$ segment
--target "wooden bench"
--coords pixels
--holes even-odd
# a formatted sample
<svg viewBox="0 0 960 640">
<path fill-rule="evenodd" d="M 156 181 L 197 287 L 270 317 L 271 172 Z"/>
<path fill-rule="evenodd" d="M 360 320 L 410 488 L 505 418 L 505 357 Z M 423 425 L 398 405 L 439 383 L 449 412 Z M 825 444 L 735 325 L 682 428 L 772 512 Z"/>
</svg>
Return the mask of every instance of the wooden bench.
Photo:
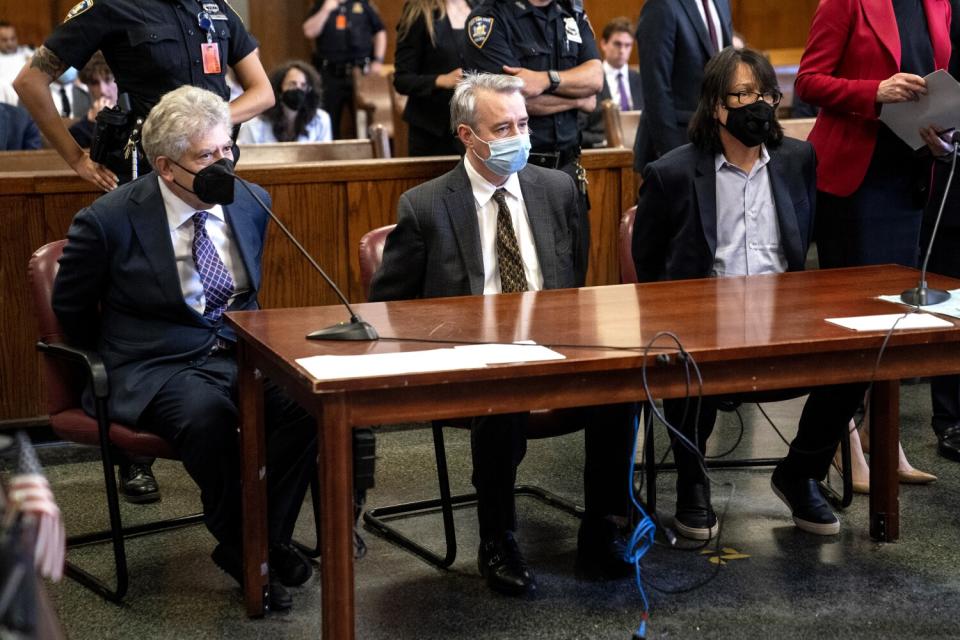
<svg viewBox="0 0 960 640">
<path fill-rule="evenodd" d="M 618 105 L 612 99 L 606 99 L 601 104 L 607 146 L 611 148 L 633 148 L 641 114 L 641 110 L 621 111 Z"/>
<path fill-rule="evenodd" d="M 779 123 L 783 126 L 785 136 L 795 138 L 802 140 L 806 140 L 817 118 L 789 118 L 787 119 L 781 119 Z"/>
</svg>

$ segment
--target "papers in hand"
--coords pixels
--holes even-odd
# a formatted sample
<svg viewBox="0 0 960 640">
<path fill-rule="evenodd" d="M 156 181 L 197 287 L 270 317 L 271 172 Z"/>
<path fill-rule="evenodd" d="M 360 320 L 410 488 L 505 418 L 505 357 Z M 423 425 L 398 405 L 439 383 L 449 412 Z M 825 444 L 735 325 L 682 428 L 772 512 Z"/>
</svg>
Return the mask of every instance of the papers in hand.
<svg viewBox="0 0 960 640">
<path fill-rule="evenodd" d="M 295 361 L 317 380 L 331 380 L 342 379 L 482 368 L 497 364 L 565 359 L 563 355 L 548 348 L 531 343 L 510 344 L 481 344 L 408 352 L 398 352 L 343 356 L 325 355 L 300 358 Z"/>
<path fill-rule="evenodd" d="M 897 313 L 893 314 L 838 318 L 826 318 L 827 322 L 849 329 L 862 332 L 869 331 L 888 331 L 895 326 L 896 330 L 936 328 L 950 328 L 955 326 L 948 321 L 929 314 L 921 313 Z"/>
<path fill-rule="evenodd" d="M 960 85 L 946 70 L 939 70 L 925 77 L 927 85 L 927 94 L 920 96 L 918 101 L 884 104 L 879 118 L 899 137 L 913 149 L 919 149 L 925 144 L 919 134 L 920 128 L 932 125 L 939 131 L 954 129 L 960 129 Z"/>
</svg>

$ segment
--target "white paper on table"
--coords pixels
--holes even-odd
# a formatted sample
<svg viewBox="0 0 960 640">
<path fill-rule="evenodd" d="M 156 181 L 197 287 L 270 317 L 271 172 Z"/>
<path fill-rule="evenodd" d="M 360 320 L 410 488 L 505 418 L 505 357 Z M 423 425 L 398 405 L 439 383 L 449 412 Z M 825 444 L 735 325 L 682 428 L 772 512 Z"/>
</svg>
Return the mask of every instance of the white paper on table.
<svg viewBox="0 0 960 640">
<path fill-rule="evenodd" d="M 460 353 L 468 353 L 473 357 L 483 360 L 487 365 L 494 364 L 529 362 L 566 359 L 564 355 L 548 348 L 528 341 L 511 344 L 483 344 L 456 346 L 455 350 Z"/>
<path fill-rule="evenodd" d="M 318 380 L 331 380 L 364 377 L 372 377 L 464 369 L 484 368 L 487 363 L 480 358 L 474 357 L 469 353 L 463 353 L 451 348 L 418 351 L 382 353 L 344 356 L 328 355 L 315 356 L 297 359 L 296 362 Z"/>
<path fill-rule="evenodd" d="M 948 321 L 926 313 L 898 313 L 896 314 L 889 314 L 853 317 L 835 318 L 826 318 L 826 322 L 857 331 L 888 331 L 895 325 L 897 330 L 936 328 L 950 328 L 955 326 Z"/>
<path fill-rule="evenodd" d="M 899 137 L 912 148 L 916 150 L 926 145 L 918 133 L 920 128 L 932 125 L 939 131 L 954 129 L 960 129 L 960 85 L 946 70 L 938 70 L 925 77 L 927 85 L 927 94 L 920 97 L 918 101 L 885 104 L 882 109 L 880 119 Z"/>
<path fill-rule="evenodd" d="M 960 318 L 960 289 L 957 289 L 948 291 L 951 295 L 949 299 L 941 303 L 929 305 L 922 305 L 920 308 L 927 312 L 950 316 L 956 318 Z M 902 300 L 900 294 L 895 294 L 891 295 L 881 295 L 877 299 L 905 306 L 913 307 L 915 305 L 906 305 Z"/>
</svg>

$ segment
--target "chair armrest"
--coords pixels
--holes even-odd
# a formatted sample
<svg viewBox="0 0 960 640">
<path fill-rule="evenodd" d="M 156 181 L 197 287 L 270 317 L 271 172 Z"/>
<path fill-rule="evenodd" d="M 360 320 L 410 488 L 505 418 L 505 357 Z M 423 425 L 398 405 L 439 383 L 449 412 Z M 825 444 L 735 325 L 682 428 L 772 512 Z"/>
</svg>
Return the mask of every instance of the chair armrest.
<svg viewBox="0 0 960 640">
<path fill-rule="evenodd" d="M 95 351 L 71 346 L 64 343 L 48 343 L 41 340 L 36 343 L 37 350 L 45 354 L 67 361 L 83 365 L 90 381 L 93 392 L 97 399 L 106 399 L 109 394 L 109 389 L 107 372 L 101 356 Z"/>
</svg>

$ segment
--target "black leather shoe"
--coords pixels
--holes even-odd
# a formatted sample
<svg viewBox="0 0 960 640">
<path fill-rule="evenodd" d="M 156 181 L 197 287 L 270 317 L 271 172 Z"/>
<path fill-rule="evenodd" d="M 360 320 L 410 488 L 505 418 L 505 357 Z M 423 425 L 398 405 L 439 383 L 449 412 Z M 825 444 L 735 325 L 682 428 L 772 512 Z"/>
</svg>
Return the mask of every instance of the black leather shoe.
<svg viewBox="0 0 960 640">
<path fill-rule="evenodd" d="M 938 454 L 943 457 L 953 461 L 960 462 L 960 424 L 955 424 L 938 433 Z"/>
<path fill-rule="evenodd" d="M 689 539 L 698 540 L 709 540 L 716 536 L 719 530 L 717 517 L 711 505 L 709 487 L 704 484 L 696 483 L 684 486 L 678 482 L 675 521 L 675 527 L 678 533 Z"/>
<path fill-rule="evenodd" d="M 515 540 L 512 533 L 508 531 L 501 534 L 495 538 L 486 540 L 481 543 L 478 553 L 478 563 L 479 571 L 492 589 L 503 594 L 516 596 L 525 595 L 531 595 L 536 592 L 537 586 L 534 576 L 530 572 Z"/>
<path fill-rule="evenodd" d="M 634 565 L 626 560 L 627 542 L 617 525 L 608 519 L 588 516 L 582 520 L 578 533 L 577 568 L 591 575 L 607 578 L 621 578 L 634 574 Z"/>
<path fill-rule="evenodd" d="M 149 464 L 132 463 L 128 465 L 120 465 L 118 472 L 120 493 L 125 501 L 138 504 L 155 502 L 161 499 L 159 487 L 156 479 Z"/>
<path fill-rule="evenodd" d="M 221 543 L 216 546 L 211 555 L 213 562 L 222 570 L 229 575 L 242 587 L 243 583 L 242 558 L 239 548 Z M 282 611 L 292 608 L 292 598 L 287 590 L 276 577 L 272 569 L 269 578 L 269 608 L 274 611 Z"/>
<path fill-rule="evenodd" d="M 269 552 L 269 560 L 271 569 L 283 585 L 289 587 L 295 587 L 303 584 L 312 576 L 313 568 L 309 561 L 297 548 L 290 544 L 271 545 Z"/>
<path fill-rule="evenodd" d="M 818 535 L 834 535 L 839 533 L 840 527 L 839 521 L 820 491 L 817 481 L 811 478 L 797 478 L 788 476 L 782 469 L 781 465 L 777 465 L 771 478 L 771 485 L 774 492 L 790 509 L 796 526 L 803 531 Z"/>
</svg>

